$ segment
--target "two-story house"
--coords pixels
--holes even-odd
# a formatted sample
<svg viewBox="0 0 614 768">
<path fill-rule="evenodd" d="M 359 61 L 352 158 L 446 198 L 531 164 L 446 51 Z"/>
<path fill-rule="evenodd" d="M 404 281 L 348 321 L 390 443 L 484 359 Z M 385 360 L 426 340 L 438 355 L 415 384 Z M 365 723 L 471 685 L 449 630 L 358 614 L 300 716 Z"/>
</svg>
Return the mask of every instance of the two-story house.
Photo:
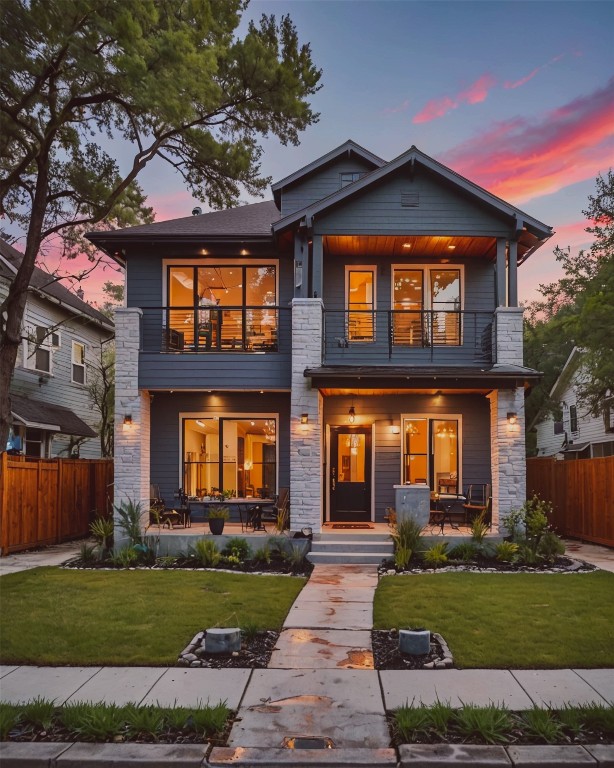
<svg viewBox="0 0 614 768">
<path fill-rule="evenodd" d="M 589 407 L 579 401 L 578 386 L 590 375 L 582 362 L 582 349 L 574 347 L 550 393 L 550 398 L 560 405 L 560 418 L 556 418 L 551 414 L 544 416 L 539 413 L 535 421 L 535 427 L 537 434 L 537 457 L 556 456 L 563 459 L 598 458 L 614 455 L 614 394 L 607 404 L 602 414 L 597 416 L 591 414 Z"/>
<path fill-rule="evenodd" d="M 273 200 L 230 209 L 117 231 L 91 233 L 89 238 L 126 268 L 126 307 L 116 312 L 117 354 L 116 407 L 116 500 L 148 498 L 150 481 L 160 485 L 162 495 L 169 498 L 179 486 L 195 497 L 219 487 L 245 496 L 290 487 L 292 527 L 319 530 L 326 521 L 383 521 L 387 507 L 394 505 L 394 484 L 425 482 L 434 490 L 461 491 L 474 482 L 492 484 L 494 531 L 502 513 L 525 500 L 524 391 L 539 374 L 523 366 L 522 312 L 517 299 L 517 269 L 552 233 L 550 227 L 467 180 L 413 147 L 389 163 L 349 141 L 272 185 Z"/>
<path fill-rule="evenodd" d="M 22 337 L 10 390 L 13 423 L 8 448 L 16 448 L 28 456 L 100 458 L 101 450 L 97 429 L 100 416 L 93 409 L 88 387 L 102 344 L 113 338 L 114 328 L 111 320 L 85 302 L 44 270 L 35 267 L 30 284 L 22 328 Z M 6 296 L 23 257 L 21 253 L 0 238 L 0 300 Z"/>
</svg>

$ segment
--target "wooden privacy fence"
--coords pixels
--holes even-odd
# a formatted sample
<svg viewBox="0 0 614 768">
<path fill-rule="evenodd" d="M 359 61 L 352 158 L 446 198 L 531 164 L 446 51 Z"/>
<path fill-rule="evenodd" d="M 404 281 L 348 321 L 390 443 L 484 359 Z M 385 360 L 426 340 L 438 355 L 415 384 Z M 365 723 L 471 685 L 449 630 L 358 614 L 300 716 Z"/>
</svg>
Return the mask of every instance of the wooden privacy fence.
<svg viewBox="0 0 614 768">
<path fill-rule="evenodd" d="M 113 459 L 92 460 L 82 459 L 43 459 L 19 456 L 10 456 L 3 452 L 0 456 L 0 549 L 2 555 L 40 545 L 57 543 L 87 535 L 90 523 L 97 515 L 112 515 L 113 489 Z"/>
<path fill-rule="evenodd" d="M 562 461 L 551 458 L 535 458 L 527 459 L 527 499 L 535 493 L 545 500 L 552 502 L 554 510 L 552 522 L 558 533 L 598 543 L 614 546 L 614 457 Z"/>
</svg>

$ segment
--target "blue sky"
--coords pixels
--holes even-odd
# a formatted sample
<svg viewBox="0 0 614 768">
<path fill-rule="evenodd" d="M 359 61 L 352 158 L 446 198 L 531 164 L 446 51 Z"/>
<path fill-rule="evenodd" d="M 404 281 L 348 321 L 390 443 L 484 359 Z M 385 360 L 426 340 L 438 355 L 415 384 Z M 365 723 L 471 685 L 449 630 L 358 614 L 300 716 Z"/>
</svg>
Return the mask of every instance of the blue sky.
<svg viewBox="0 0 614 768">
<path fill-rule="evenodd" d="M 388 161 L 413 145 L 556 229 L 557 235 L 520 269 L 520 299 L 535 299 L 537 285 L 559 276 L 552 252 L 555 243 L 575 249 L 588 245 L 582 211 L 594 186 L 594 178 L 614 163 L 614 2 L 536 1 L 501 2 L 350 0 L 252 0 L 238 30 L 243 32 L 249 19 L 258 19 L 262 13 L 292 16 L 302 42 L 310 42 L 314 62 L 323 70 L 322 87 L 311 102 L 321 120 L 302 134 L 300 146 L 283 147 L 276 138 L 264 139 L 263 174 L 278 180 L 350 138 Z M 146 169 L 139 179 L 159 220 L 189 215 L 196 202 L 169 167 L 159 162 Z M 85 286 L 87 296 L 96 298 L 98 279 Z"/>
<path fill-rule="evenodd" d="M 415 2 L 379 0 L 252 0 L 241 26 L 263 14 L 291 15 L 302 42 L 310 42 L 314 61 L 323 71 L 322 88 L 312 101 L 321 121 L 302 134 L 300 147 L 282 147 L 276 139 L 264 140 L 263 172 L 277 180 L 350 138 L 389 161 L 413 145 L 554 227 L 558 235 L 521 268 L 520 298 L 534 299 L 537 284 L 558 276 L 552 252 L 555 243 L 577 249 L 588 244 L 582 213 L 598 173 L 607 171 L 614 157 L 614 7 L 613 2 Z M 149 170 L 142 180 L 160 219 L 189 214 L 193 202 L 176 178 L 164 177 L 165 194 L 156 193 L 162 179 L 159 168 Z"/>
</svg>

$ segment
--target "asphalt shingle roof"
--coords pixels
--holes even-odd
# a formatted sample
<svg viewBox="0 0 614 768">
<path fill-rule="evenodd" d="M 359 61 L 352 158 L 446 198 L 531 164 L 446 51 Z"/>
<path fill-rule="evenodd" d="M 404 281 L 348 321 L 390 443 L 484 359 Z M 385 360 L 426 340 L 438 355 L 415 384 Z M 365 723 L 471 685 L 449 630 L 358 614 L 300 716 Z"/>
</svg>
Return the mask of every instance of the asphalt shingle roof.
<svg viewBox="0 0 614 768">
<path fill-rule="evenodd" d="M 17 395 L 11 395 L 11 409 L 14 415 L 29 424 L 41 424 L 56 425 L 60 427 L 59 432 L 63 434 L 86 437 L 97 437 L 96 433 L 71 410 L 62 406 L 46 403 Z"/>
<path fill-rule="evenodd" d="M 171 236 L 199 236 L 204 237 L 219 236 L 244 237 L 253 236 L 270 236 L 272 224 L 282 218 L 273 200 L 217 211 L 113 231 L 95 232 L 86 233 L 91 242 L 137 238 L 150 235 L 158 237 Z"/>
<path fill-rule="evenodd" d="M 113 321 L 81 299 L 73 292 L 47 272 L 35 266 L 30 282 L 30 287 L 39 291 L 74 309 L 111 329 L 113 325 Z M 23 260 L 23 254 L 0 238 L 0 254 L 17 269 Z M 0 273 L 12 280 L 13 275 L 8 269 L 4 268 Z"/>
</svg>

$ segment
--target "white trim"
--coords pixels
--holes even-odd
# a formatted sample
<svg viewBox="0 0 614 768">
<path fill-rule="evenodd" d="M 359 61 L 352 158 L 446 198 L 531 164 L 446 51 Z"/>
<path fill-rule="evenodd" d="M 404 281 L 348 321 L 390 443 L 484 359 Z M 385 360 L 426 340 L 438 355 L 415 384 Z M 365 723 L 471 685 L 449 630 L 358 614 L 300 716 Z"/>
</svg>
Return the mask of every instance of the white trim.
<svg viewBox="0 0 614 768">
<path fill-rule="evenodd" d="M 447 420 L 456 420 L 458 424 L 457 449 L 458 472 L 457 481 L 457 486 L 459 493 L 462 492 L 463 484 L 462 470 L 463 468 L 463 418 L 462 414 L 424 412 L 420 413 L 404 413 L 400 414 L 401 431 L 400 436 L 400 452 L 401 484 L 403 481 L 403 468 L 404 446 L 403 436 L 404 432 L 404 419 L 425 419 L 429 422 L 428 427 L 429 437 L 431 432 L 431 421 L 436 420 L 442 421 Z M 427 470 L 427 482 L 430 487 L 430 458 L 432 454 L 432 447 L 429 443 L 427 446 L 428 453 Z"/>
<path fill-rule="evenodd" d="M 76 339 L 71 339 L 71 366 L 70 370 L 71 376 L 71 383 L 83 386 L 87 386 L 87 370 L 86 355 L 87 347 L 86 343 Z M 83 348 L 83 363 L 75 362 L 75 345 L 78 345 Z M 74 366 L 83 367 L 83 381 L 77 381 L 74 377 Z"/>
<path fill-rule="evenodd" d="M 216 258 L 205 257 L 194 259 L 174 257 L 170 258 L 166 258 L 162 260 L 162 281 L 161 306 L 164 307 L 168 306 L 168 267 L 191 267 L 218 266 L 226 268 L 234 266 L 275 266 L 276 288 L 276 306 L 279 306 L 279 280 L 280 276 L 279 263 L 279 259 L 266 256 L 248 259 L 240 256 L 236 258 L 232 256 L 221 256 Z M 163 318 L 163 324 L 167 323 L 165 315 Z"/>
<path fill-rule="evenodd" d="M 377 265 L 345 264 L 345 271 L 344 289 L 345 311 L 345 337 L 351 344 L 362 344 L 366 343 L 371 344 L 376 342 L 376 333 L 377 287 L 377 279 L 378 269 Z M 349 314 L 350 310 L 349 305 L 349 280 L 350 272 L 371 272 L 373 276 L 372 289 L 372 304 L 373 320 L 372 339 L 350 339 L 349 332 Z"/>
</svg>

